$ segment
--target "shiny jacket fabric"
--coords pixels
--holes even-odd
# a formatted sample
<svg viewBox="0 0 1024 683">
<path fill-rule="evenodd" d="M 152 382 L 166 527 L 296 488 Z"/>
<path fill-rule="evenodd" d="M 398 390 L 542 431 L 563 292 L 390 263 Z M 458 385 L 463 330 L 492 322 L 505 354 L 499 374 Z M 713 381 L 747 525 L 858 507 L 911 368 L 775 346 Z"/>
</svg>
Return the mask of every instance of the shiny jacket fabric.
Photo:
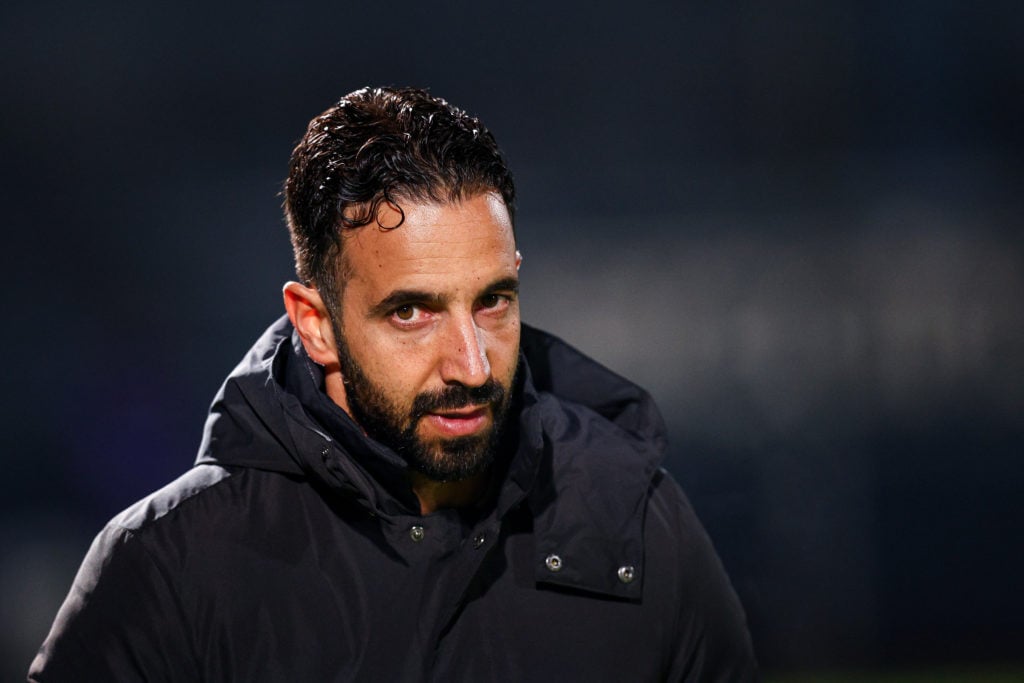
<svg viewBox="0 0 1024 683">
<path fill-rule="evenodd" d="M 270 327 L 224 384 L 211 409 L 197 463 L 188 473 L 115 517 L 95 540 L 28 676 L 33 681 L 747 681 L 757 678 L 743 612 L 711 544 L 680 488 L 659 465 L 664 445 L 664 425 L 648 394 L 550 336 L 524 326 L 517 406 L 519 415 L 497 483 L 482 506 L 421 516 L 397 455 L 366 437 L 321 390 L 322 376 L 306 355 L 286 318 Z"/>
</svg>

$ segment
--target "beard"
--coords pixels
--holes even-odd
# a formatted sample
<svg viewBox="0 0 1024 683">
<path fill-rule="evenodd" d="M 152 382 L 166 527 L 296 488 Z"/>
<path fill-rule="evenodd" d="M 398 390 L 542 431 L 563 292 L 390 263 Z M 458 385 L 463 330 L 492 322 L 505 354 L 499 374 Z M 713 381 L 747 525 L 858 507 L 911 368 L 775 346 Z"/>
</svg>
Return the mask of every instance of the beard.
<svg viewBox="0 0 1024 683">
<path fill-rule="evenodd" d="M 410 408 L 406 410 L 390 401 L 383 389 L 369 378 L 351 355 L 342 335 L 336 333 L 338 357 L 349 408 L 355 421 L 371 438 L 388 447 L 401 457 L 410 468 L 437 482 L 450 482 L 463 480 L 486 471 L 494 462 L 507 420 L 511 398 L 509 389 L 492 378 L 476 388 L 460 384 L 450 385 L 436 391 L 419 393 L 414 399 Z M 452 438 L 423 439 L 416 432 L 420 419 L 429 413 L 456 410 L 470 405 L 491 407 L 492 422 L 482 433 Z"/>
</svg>

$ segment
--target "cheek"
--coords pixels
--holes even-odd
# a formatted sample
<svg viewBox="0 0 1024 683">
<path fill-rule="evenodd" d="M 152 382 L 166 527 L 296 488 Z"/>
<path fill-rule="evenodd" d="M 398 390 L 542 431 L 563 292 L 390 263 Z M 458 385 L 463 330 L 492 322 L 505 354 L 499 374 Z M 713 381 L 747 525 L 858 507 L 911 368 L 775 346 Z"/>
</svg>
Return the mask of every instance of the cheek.
<svg viewBox="0 0 1024 683">
<path fill-rule="evenodd" d="M 520 335 L 520 328 L 518 322 L 510 326 L 494 337 L 488 355 L 488 359 L 491 365 L 493 375 L 507 385 L 511 380 L 518 362 Z"/>
<path fill-rule="evenodd" d="M 363 365 L 364 371 L 370 380 L 385 393 L 391 402 L 401 405 L 410 405 L 415 396 L 422 391 L 427 378 L 430 373 L 430 362 L 424 353 L 415 344 L 395 343 L 392 339 L 386 342 L 370 340 L 360 356 L 367 359 Z"/>
</svg>

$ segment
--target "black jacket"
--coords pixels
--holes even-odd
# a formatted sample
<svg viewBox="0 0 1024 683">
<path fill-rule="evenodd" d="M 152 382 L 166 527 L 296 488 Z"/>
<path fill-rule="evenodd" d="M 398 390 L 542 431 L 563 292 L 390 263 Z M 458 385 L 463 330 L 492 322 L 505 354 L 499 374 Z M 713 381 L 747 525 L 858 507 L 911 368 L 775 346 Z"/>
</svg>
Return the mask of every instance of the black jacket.
<svg viewBox="0 0 1024 683">
<path fill-rule="evenodd" d="M 196 467 L 112 520 L 94 542 L 28 676 L 33 681 L 656 681 L 749 681 L 757 675 L 742 610 L 714 551 L 680 488 L 659 466 L 664 444 L 663 421 L 647 394 L 549 335 L 523 327 L 518 422 L 498 485 L 482 507 L 420 515 L 397 455 L 368 439 L 321 390 L 319 370 L 310 362 L 284 318 L 268 330 L 223 385 L 211 409 Z"/>
</svg>

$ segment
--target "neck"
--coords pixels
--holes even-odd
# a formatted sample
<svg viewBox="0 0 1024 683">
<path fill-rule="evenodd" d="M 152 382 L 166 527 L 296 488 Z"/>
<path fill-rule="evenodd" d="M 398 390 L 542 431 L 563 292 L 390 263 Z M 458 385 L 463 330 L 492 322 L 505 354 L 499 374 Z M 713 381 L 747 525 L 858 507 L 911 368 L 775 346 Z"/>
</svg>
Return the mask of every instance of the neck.
<svg viewBox="0 0 1024 683">
<path fill-rule="evenodd" d="M 490 470 L 466 479 L 454 482 L 441 482 L 433 480 L 418 472 L 411 472 L 409 476 L 412 488 L 419 502 L 421 515 L 426 515 L 443 508 L 451 508 L 466 507 L 472 505 L 480 500 L 486 492 L 490 476 Z"/>
</svg>

